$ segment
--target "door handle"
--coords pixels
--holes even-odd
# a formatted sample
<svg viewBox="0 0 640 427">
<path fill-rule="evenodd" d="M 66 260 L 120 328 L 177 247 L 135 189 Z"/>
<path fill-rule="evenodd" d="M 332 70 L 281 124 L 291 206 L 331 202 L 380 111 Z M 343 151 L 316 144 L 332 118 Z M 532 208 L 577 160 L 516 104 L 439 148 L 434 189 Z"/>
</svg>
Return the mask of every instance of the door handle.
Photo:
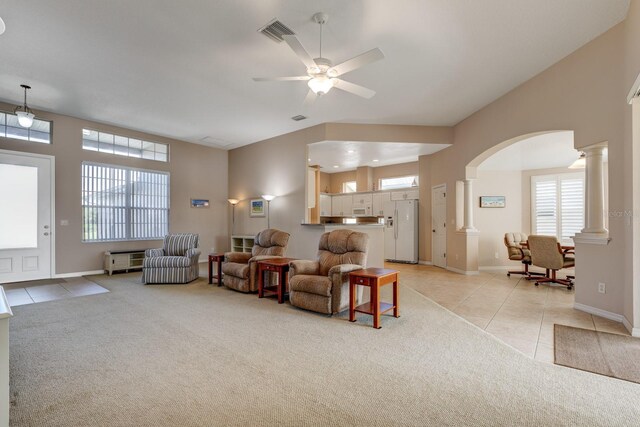
<svg viewBox="0 0 640 427">
<path fill-rule="evenodd" d="M 437 231 L 434 229 L 431 231 L 435 233 Z"/>
</svg>

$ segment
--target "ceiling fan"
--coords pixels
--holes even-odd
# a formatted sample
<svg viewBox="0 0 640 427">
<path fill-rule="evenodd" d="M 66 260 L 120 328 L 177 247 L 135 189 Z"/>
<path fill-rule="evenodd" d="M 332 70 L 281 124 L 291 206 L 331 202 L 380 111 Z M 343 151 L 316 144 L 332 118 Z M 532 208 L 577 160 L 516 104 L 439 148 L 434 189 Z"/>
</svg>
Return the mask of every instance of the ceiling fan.
<svg viewBox="0 0 640 427">
<path fill-rule="evenodd" d="M 334 87 L 341 90 L 369 99 L 375 95 L 375 91 L 353 83 L 337 78 L 342 75 L 384 58 L 384 54 L 380 49 L 376 48 L 334 66 L 329 59 L 322 57 L 322 28 L 329 18 L 327 14 L 319 12 L 313 15 L 312 19 L 320 25 L 320 50 L 318 58 L 313 58 L 294 35 L 283 35 L 282 37 L 285 41 L 307 68 L 307 75 L 288 77 L 267 77 L 253 78 L 254 81 L 307 81 L 310 89 L 304 101 L 304 105 L 310 105 L 319 96 L 326 94 Z"/>
</svg>

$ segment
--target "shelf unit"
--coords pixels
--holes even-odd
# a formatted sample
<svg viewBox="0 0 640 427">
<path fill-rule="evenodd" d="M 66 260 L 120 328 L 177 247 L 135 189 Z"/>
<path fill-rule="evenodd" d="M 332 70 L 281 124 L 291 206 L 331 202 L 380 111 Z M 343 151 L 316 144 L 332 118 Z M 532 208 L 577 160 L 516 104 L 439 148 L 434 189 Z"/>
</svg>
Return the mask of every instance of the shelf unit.
<svg viewBox="0 0 640 427">
<path fill-rule="evenodd" d="M 231 235 L 231 252 L 244 252 L 251 253 L 254 243 L 255 236 L 241 235 Z"/>
<path fill-rule="evenodd" d="M 107 273 L 111 276 L 114 271 L 125 271 L 142 269 L 145 254 L 145 250 L 121 251 L 111 251 L 105 252 L 104 259 L 104 267 L 105 273 Z"/>
</svg>

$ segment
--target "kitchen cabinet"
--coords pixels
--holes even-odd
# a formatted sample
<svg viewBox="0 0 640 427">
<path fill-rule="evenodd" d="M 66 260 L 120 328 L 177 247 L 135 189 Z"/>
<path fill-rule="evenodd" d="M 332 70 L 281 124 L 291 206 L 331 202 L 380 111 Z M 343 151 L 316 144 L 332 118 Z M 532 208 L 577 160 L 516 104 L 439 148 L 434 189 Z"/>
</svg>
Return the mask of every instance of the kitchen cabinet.
<svg viewBox="0 0 640 427">
<path fill-rule="evenodd" d="M 320 197 L 320 216 L 330 216 L 332 213 L 332 198 L 330 195 L 324 194 L 320 194 L 319 199 Z"/>
<path fill-rule="evenodd" d="M 353 200 L 351 195 L 333 195 L 331 202 L 331 208 L 332 216 L 351 216 L 352 214 Z"/>
<path fill-rule="evenodd" d="M 388 192 L 381 192 L 377 193 L 373 193 L 372 198 L 372 216 L 384 216 L 384 203 L 391 200 L 391 194 Z"/>
<path fill-rule="evenodd" d="M 419 190 L 417 189 L 412 189 L 408 190 L 396 191 L 391 192 L 391 200 L 393 201 L 404 200 L 415 200 L 419 199 Z"/>
</svg>

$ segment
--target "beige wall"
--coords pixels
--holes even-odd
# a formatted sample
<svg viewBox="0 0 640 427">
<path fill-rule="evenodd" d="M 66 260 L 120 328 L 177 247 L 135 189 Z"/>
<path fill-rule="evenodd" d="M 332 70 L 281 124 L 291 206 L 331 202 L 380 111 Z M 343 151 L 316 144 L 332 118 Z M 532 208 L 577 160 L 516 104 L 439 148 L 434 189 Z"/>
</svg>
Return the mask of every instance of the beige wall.
<svg viewBox="0 0 640 427">
<path fill-rule="evenodd" d="M 343 189 L 344 182 L 357 181 L 357 173 L 354 169 L 353 171 L 349 171 L 333 173 L 329 174 L 331 183 L 330 187 L 331 193 L 342 193 Z"/>
<path fill-rule="evenodd" d="M 480 230 L 478 256 L 478 262 L 481 267 L 500 266 L 508 266 L 515 264 L 508 259 L 507 251 L 503 241 L 505 232 L 519 232 L 523 230 L 522 218 L 523 200 L 521 171 L 479 171 L 475 182 L 474 211 L 475 226 Z M 479 208 L 479 196 L 506 196 L 506 208 Z"/>
<path fill-rule="evenodd" d="M 371 168 L 373 182 L 375 189 L 379 189 L 379 180 L 383 178 L 387 178 L 412 175 L 418 175 L 418 161 L 415 162 L 411 162 Z M 328 173 L 330 181 L 330 193 L 342 193 L 342 186 L 344 182 L 357 181 L 357 171 L 353 171 L 349 171 L 333 173 Z M 358 188 L 358 191 L 368 191 L 370 190 L 362 189 Z"/>
<path fill-rule="evenodd" d="M 323 172 L 320 172 L 320 192 L 323 193 L 330 193 L 331 191 L 331 175 L 327 173 Z"/>
<path fill-rule="evenodd" d="M 636 73 L 640 52 L 637 38 L 633 41 L 627 40 L 626 27 L 640 25 L 637 2 L 631 2 L 634 11 L 626 21 L 610 30 L 546 70 L 472 115 L 454 127 L 454 146 L 430 156 L 431 183 L 446 182 L 449 187 L 466 176 L 466 165 L 490 147 L 519 136 L 541 131 L 573 130 L 576 148 L 583 147 L 603 141 L 609 141 L 609 202 L 612 210 L 622 210 L 630 193 L 625 191 L 625 174 L 629 174 L 629 165 L 625 166 L 624 141 L 624 118 L 628 108 L 625 98 L 633 79 L 623 84 L 626 59 L 624 48 L 627 42 L 633 44 L 636 48 L 627 55 L 633 55 Z M 625 279 L 625 252 L 629 244 L 630 228 L 621 219 L 610 220 L 611 242 L 607 245 L 577 247 L 577 273 L 576 302 L 611 312 L 630 316 L 629 309 L 623 309 L 625 290 L 631 283 Z M 452 255 L 467 253 L 465 235 L 448 230 L 448 253 Z M 454 267 L 466 270 L 467 260 L 456 261 L 450 257 L 448 261 Z M 597 285 L 601 280 L 607 283 L 607 294 L 597 293 Z M 454 199 L 448 198 L 448 211 L 454 212 Z"/>
<path fill-rule="evenodd" d="M 81 162 L 87 161 L 164 171 L 170 172 L 170 232 L 195 232 L 200 234 L 200 248 L 205 255 L 211 248 L 226 249 L 228 245 L 227 161 L 227 152 L 220 150 L 102 124 L 45 112 L 37 112 L 37 117 L 53 121 L 52 145 L 25 142 L 0 137 L 0 149 L 50 155 L 55 157 L 55 214 L 56 224 L 53 228 L 55 239 L 55 273 L 60 274 L 98 270 L 102 268 L 103 254 L 106 250 L 151 248 L 161 246 L 161 241 L 143 241 L 100 243 L 82 243 L 81 188 Z M 130 158 L 82 150 L 82 127 L 170 144 L 170 163 L 147 160 Z M 210 199 L 210 209 L 190 209 L 190 197 Z M 0 110 L 11 111 L 14 106 L 0 103 Z M 60 226 L 60 220 L 68 220 L 69 226 Z"/>
</svg>

